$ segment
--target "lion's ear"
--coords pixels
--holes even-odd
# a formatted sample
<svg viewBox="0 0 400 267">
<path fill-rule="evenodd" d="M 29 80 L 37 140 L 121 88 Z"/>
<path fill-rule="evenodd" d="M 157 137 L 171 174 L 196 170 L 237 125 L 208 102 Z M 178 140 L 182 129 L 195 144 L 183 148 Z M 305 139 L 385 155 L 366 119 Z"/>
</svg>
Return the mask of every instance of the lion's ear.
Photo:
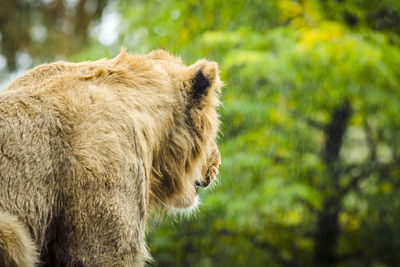
<svg viewBox="0 0 400 267">
<path fill-rule="evenodd" d="M 213 87 L 217 79 L 218 71 L 218 67 L 217 63 L 204 60 L 201 60 L 196 62 L 196 63 L 189 67 L 187 75 L 190 81 L 190 94 L 195 101 L 199 101 L 205 96 L 206 96 Z"/>
</svg>

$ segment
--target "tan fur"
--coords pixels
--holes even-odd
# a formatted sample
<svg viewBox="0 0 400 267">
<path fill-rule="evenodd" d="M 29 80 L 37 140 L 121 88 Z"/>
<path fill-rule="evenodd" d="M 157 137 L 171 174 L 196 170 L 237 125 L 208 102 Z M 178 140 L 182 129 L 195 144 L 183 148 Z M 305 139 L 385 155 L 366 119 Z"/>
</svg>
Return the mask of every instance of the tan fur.
<svg viewBox="0 0 400 267">
<path fill-rule="evenodd" d="M 0 96 L 0 259 L 7 260 L 5 266 L 32 266 L 36 261 L 34 243 L 40 256 L 41 265 L 54 266 L 141 266 L 150 258 L 145 245 L 145 223 L 149 208 L 162 206 L 172 211 L 194 208 L 198 198 L 194 185 L 208 186 L 216 176 L 220 160 L 220 155 L 215 141 L 219 123 L 216 108 L 219 104 L 218 96 L 222 84 L 218 76 L 217 63 L 201 60 L 190 66 L 185 66 L 180 59 L 160 50 L 144 56 L 130 55 L 123 50 L 115 59 L 92 62 L 74 63 L 60 62 L 38 66 L 13 82 Z"/>
<path fill-rule="evenodd" d="M 2 266 L 34 266 L 37 260 L 36 249 L 34 244 L 29 235 L 27 231 L 21 223 L 15 217 L 5 213 L 0 213 L 0 263 L 2 263 Z"/>
</svg>

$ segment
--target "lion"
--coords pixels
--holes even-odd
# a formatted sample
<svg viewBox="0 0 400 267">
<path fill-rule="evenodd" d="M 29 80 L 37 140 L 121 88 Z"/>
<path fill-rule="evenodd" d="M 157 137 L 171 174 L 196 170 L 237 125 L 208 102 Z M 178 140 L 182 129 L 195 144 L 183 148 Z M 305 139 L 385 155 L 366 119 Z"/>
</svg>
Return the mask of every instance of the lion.
<svg viewBox="0 0 400 267">
<path fill-rule="evenodd" d="M 208 187 L 216 177 L 221 160 L 216 140 L 219 127 L 219 117 L 217 111 L 222 86 L 217 63 L 205 60 L 186 66 L 181 59 L 161 50 L 154 51 L 146 55 L 133 55 L 122 49 L 118 57 L 91 62 L 75 63 L 62 62 L 40 65 L 13 82 L 0 94 L 0 261 L 6 266 L 141 266 L 151 259 L 145 241 L 145 226 L 150 211 L 162 209 L 174 212 L 193 209 L 199 204 L 198 187 Z"/>
</svg>

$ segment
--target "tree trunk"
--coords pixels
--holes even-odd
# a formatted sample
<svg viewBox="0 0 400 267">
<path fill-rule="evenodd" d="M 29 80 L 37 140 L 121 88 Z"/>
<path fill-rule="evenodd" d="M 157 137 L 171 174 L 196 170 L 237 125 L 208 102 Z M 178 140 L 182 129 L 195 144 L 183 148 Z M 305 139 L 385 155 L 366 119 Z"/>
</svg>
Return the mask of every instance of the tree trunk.
<svg viewBox="0 0 400 267">
<path fill-rule="evenodd" d="M 331 116 L 331 121 L 325 130 L 326 139 L 324 147 L 322 151 L 322 158 L 328 170 L 330 181 L 327 196 L 324 200 L 322 210 L 318 213 L 317 224 L 317 228 L 314 237 L 314 253 L 313 258 L 315 266 L 329 266 L 336 265 L 338 261 L 336 250 L 340 229 L 338 218 L 341 202 L 341 198 L 339 192 L 338 182 L 340 174 L 335 169 L 343 139 L 351 113 L 351 108 L 348 101 L 344 101 L 344 103 L 333 110 Z"/>
</svg>

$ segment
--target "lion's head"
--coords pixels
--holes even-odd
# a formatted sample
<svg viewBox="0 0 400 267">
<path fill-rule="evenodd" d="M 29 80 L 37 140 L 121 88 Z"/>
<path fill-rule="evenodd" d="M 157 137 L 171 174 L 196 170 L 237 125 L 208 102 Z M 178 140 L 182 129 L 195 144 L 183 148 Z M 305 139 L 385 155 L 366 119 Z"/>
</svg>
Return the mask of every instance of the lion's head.
<svg viewBox="0 0 400 267">
<path fill-rule="evenodd" d="M 168 132 L 159 149 L 153 156 L 153 162 L 151 192 L 155 202 L 162 203 L 171 210 L 189 210 L 195 208 L 198 203 L 197 187 L 208 187 L 216 177 L 221 163 L 220 153 L 216 141 L 217 134 L 219 127 L 219 120 L 216 108 L 220 105 L 219 96 L 222 85 L 218 73 L 218 67 L 217 63 L 204 60 L 200 60 L 189 66 L 184 65 L 180 59 L 173 56 L 164 51 L 159 50 L 149 54 L 148 58 L 167 73 L 173 88 L 174 95 L 172 96 L 176 101 L 173 124 Z"/>
</svg>

